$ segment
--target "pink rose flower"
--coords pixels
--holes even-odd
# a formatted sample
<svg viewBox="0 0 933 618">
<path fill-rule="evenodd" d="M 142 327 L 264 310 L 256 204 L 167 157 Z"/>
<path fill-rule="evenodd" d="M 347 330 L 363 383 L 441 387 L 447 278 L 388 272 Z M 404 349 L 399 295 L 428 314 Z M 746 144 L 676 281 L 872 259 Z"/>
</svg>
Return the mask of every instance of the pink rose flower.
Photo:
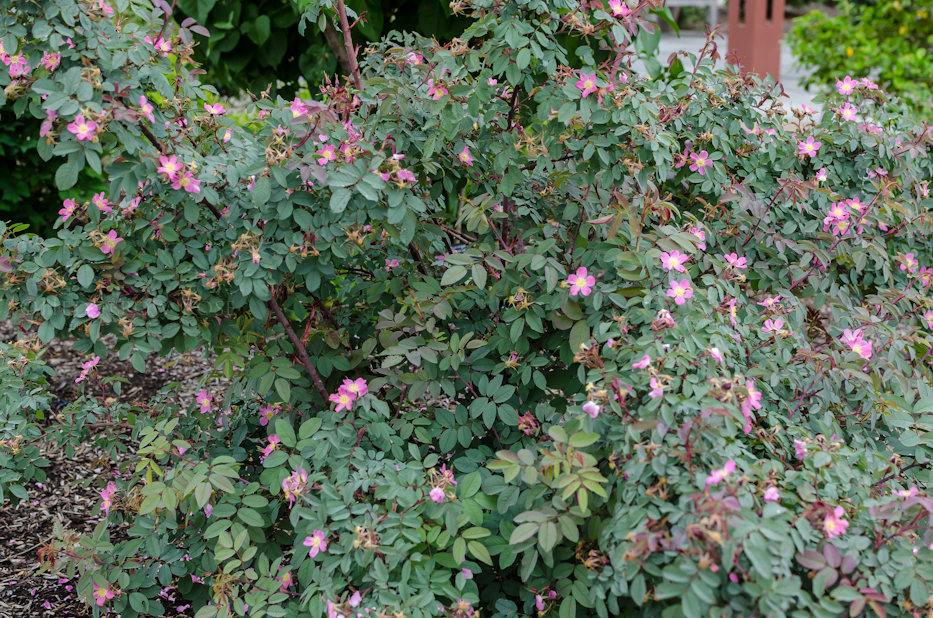
<svg viewBox="0 0 933 618">
<path fill-rule="evenodd" d="M 303 545 L 310 548 L 309 553 L 309 557 L 313 558 L 317 556 L 319 553 L 327 550 L 326 534 L 323 531 L 315 529 L 312 535 L 305 538 Z"/>
<path fill-rule="evenodd" d="M 571 286 L 570 290 L 571 296 L 575 296 L 580 293 L 585 297 L 591 293 L 592 289 L 596 282 L 594 277 L 589 275 L 586 267 L 579 267 L 576 272 L 568 277 L 567 281 Z"/>
<path fill-rule="evenodd" d="M 736 470 L 736 464 L 732 459 L 726 462 L 723 468 L 713 470 L 706 480 L 706 485 L 709 486 L 718 484 L 727 478 L 730 474 Z"/>
</svg>

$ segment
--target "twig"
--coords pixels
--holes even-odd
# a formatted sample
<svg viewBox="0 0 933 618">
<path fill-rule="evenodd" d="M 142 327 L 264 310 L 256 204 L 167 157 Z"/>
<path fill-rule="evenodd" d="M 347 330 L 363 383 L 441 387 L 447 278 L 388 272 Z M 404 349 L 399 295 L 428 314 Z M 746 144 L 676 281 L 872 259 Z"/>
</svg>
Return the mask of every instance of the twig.
<svg viewBox="0 0 933 618">
<path fill-rule="evenodd" d="M 279 322 L 283 327 L 290 340 L 296 348 L 297 352 L 305 367 L 308 371 L 315 386 L 326 403 L 329 398 L 328 394 L 321 378 L 312 363 L 304 346 L 301 342 L 281 308 L 273 295 L 268 304 L 275 314 Z"/>
<path fill-rule="evenodd" d="M 347 51 L 348 61 L 354 81 L 357 90 L 362 91 L 363 87 L 360 71 L 352 41 L 351 33 L 346 11 L 344 0 L 338 0 L 337 4 L 338 14 L 342 31 L 343 31 L 344 43 Z"/>
<path fill-rule="evenodd" d="M 313 300 L 314 305 L 318 308 L 327 320 L 334 328 L 339 330 L 339 325 L 336 320 L 331 313 L 326 307 L 316 296 Z"/>
<path fill-rule="evenodd" d="M 412 241 L 408 245 L 409 250 L 414 259 L 418 262 L 421 272 L 426 276 L 430 275 L 420 253 L 418 249 Z"/>
<path fill-rule="evenodd" d="M 151 131 L 140 122 L 139 126 L 144 136 L 160 151 L 163 155 L 165 152 L 161 144 Z"/>
<path fill-rule="evenodd" d="M 517 85 L 513 87 L 513 94 L 512 99 L 510 103 L 510 110 L 507 119 L 507 129 L 511 132 L 514 116 L 517 110 L 517 101 L 519 89 Z"/>
<path fill-rule="evenodd" d="M 922 463 L 914 461 L 915 462 L 903 468 L 898 472 L 892 474 L 883 478 L 875 483 L 874 485 L 882 484 L 889 480 L 893 479 L 907 471 L 913 468 L 921 466 L 929 466 L 931 462 L 926 462 Z"/>
</svg>

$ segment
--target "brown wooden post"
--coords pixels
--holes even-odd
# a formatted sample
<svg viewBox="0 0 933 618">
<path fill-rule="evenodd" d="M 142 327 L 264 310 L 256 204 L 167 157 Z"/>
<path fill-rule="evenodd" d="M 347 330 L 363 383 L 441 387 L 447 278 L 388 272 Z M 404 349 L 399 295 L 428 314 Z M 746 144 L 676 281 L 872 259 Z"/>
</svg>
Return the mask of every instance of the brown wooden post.
<svg viewBox="0 0 933 618">
<path fill-rule="evenodd" d="M 777 81 L 780 76 L 780 42 L 783 37 L 784 11 L 785 0 L 730 0 L 728 8 L 728 54 L 734 54 L 745 71 L 764 77 L 769 74 Z M 729 56 L 729 61 L 734 61 L 735 57 Z"/>
</svg>

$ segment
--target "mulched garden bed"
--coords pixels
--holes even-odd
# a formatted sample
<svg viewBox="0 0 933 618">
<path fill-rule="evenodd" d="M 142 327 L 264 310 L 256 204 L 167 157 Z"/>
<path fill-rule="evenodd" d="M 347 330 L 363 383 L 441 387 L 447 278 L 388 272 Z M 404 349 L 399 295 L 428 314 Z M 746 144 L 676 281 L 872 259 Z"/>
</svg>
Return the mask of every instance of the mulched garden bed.
<svg viewBox="0 0 933 618">
<path fill-rule="evenodd" d="M 100 451 L 89 445 L 79 446 L 70 460 L 55 442 L 39 444 L 50 464 L 45 470 L 48 476 L 44 483 L 28 482 L 29 499 L 14 507 L 8 503 L 0 507 L 0 618 L 80 618 L 94 614 L 77 596 L 73 582 L 61 573 L 37 573 L 39 566 L 37 552 L 52 540 L 54 521 L 79 534 L 90 534 L 101 519 L 99 506 L 102 482 L 115 476 L 117 467 Z M 129 380 L 116 400 L 129 403 L 145 402 L 165 386 L 176 382 L 180 383 L 175 398 L 183 402 L 192 402 L 204 376 L 212 371 L 212 360 L 192 355 L 172 355 L 166 358 L 150 357 L 145 373 L 136 372 L 129 361 L 120 361 L 112 354 L 98 365 L 98 374 L 102 376 L 121 376 Z M 74 383 L 86 358 L 72 349 L 72 342 L 55 340 L 43 357 L 56 372 L 51 391 L 57 397 L 56 408 L 75 398 L 78 393 Z M 194 615 L 188 610 L 179 612 L 177 608 L 184 603 L 161 598 L 167 617 L 185 618 Z M 204 387 L 213 395 L 221 397 L 229 381 L 212 376 Z M 11 342 L 17 338 L 14 328 L 8 323 L 0 325 L 0 340 Z M 111 524 L 109 531 L 112 543 L 128 538 L 124 528 Z"/>
</svg>

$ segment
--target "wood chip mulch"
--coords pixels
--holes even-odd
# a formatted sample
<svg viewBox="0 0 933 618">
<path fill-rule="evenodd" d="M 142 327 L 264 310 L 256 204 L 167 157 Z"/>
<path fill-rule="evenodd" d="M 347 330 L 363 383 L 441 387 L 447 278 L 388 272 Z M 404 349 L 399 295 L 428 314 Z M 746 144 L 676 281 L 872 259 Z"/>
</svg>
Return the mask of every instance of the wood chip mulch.
<svg viewBox="0 0 933 618">
<path fill-rule="evenodd" d="M 53 540 L 53 525 L 56 520 L 67 529 L 80 534 L 91 534 L 101 518 L 99 507 L 101 489 L 120 472 L 110 458 L 91 445 L 81 445 L 70 459 L 54 442 L 39 442 L 42 453 L 51 463 L 45 470 L 48 476 L 42 484 L 32 481 L 25 485 L 30 498 L 13 507 L 8 501 L 0 507 L 0 618 L 81 618 L 92 616 L 93 612 L 76 594 L 73 580 L 58 572 L 38 574 L 39 564 L 37 552 Z M 146 402 L 166 385 L 176 382 L 181 383 L 172 399 L 184 405 L 193 401 L 198 390 L 203 387 L 216 399 L 222 399 L 229 384 L 228 380 L 212 375 L 204 387 L 201 379 L 212 372 L 212 360 L 194 355 L 172 355 L 166 358 L 152 356 L 148 359 L 145 373 L 136 372 L 129 361 L 119 361 L 112 351 L 96 368 L 100 376 L 122 376 L 131 381 L 114 400 L 129 403 Z M 43 356 L 56 373 L 50 387 L 57 400 L 53 406 L 56 410 L 76 398 L 78 392 L 74 383 L 86 358 L 72 349 L 72 341 L 55 340 Z M 190 610 L 177 611 L 184 601 L 161 598 L 166 618 L 187 618 L 193 615 Z M 110 540 L 115 543 L 127 539 L 126 526 L 109 525 Z M 7 322 L 0 325 L 0 340 L 11 343 L 17 339 L 14 328 Z"/>
</svg>

